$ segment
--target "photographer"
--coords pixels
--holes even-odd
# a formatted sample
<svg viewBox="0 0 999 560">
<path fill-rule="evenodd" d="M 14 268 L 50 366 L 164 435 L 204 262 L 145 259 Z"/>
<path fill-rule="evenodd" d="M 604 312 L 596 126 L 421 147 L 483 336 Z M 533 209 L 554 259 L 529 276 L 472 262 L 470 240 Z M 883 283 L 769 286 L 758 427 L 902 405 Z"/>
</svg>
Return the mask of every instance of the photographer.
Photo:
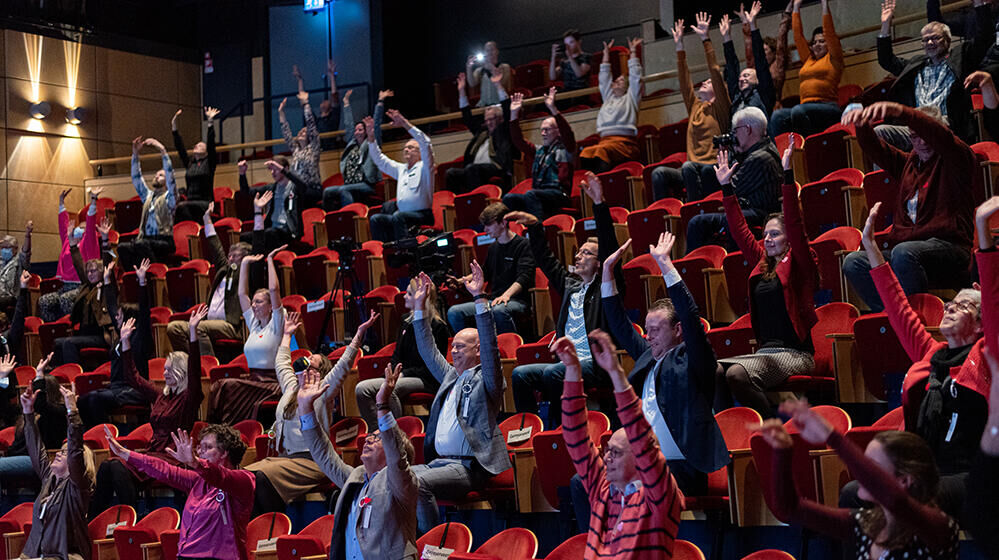
<svg viewBox="0 0 999 560">
<path fill-rule="evenodd" d="M 686 200 L 690 202 L 700 200 L 709 194 L 720 189 L 713 172 L 713 166 L 717 160 L 717 148 L 712 141 L 712 137 L 728 132 L 730 101 L 721 70 L 718 65 L 709 35 L 710 16 L 701 12 L 697 17 L 697 26 L 692 28 L 701 38 L 711 78 L 701 82 L 695 91 L 687 63 L 683 39 L 684 20 L 678 20 L 672 31 L 677 53 L 677 70 L 684 102 L 688 113 L 687 144 L 687 160 L 679 170 L 668 166 L 660 166 L 653 170 L 652 179 L 654 198 L 660 199 L 679 194 L 686 188 Z"/>
<path fill-rule="evenodd" d="M 504 90 L 511 91 L 513 84 L 512 80 L 513 71 L 509 64 L 499 62 L 499 51 L 496 41 L 487 41 L 484 46 L 484 52 L 469 56 L 466 63 L 466 73 L 468 86 L 474 88 L 481 83 L 480 92 L 480 99 L 477 105 L 482 107 L 499 104 L 504 96 L 500 92 Z M 500 80 L 501 90 L 492 82 L 492 77 L 497 75 L 501 76 Z"/>
<path fill-rule="evenodd" d="M 493 316 L 498 333 L 517 332 L 513 316 L 529 312 L 529 290 L 533 287 L 535 264 L 527 240 L 511 231 L 508 221 L 504 218 L 509 210 L 502 202 L 490 204 L 482 211 L 479 217 L 485 231 L 495 241 L 489 246 L 483 269 L 491 292 Z M 448 322 L 455 333 L 470 326 L 475 314 L 475 302 L 467 302 L 452 306 L 447 313 Z M 450 277 L 453 282 L 464 284 L 471 275 L 458 279 Z"/>
<path fill-rule="evenodd" d="M 753 227 L 761 227 L 767 214 L 780 211 L 781 159 L 773 142 L 767 135 L 767 119 L 763 111 L 755 107 L 747 107 L 733 115 L 731 133 L 721 140 L 720 144 L 727 145 L 733 153 L 727 161 L 734 161 L 733 165 L 722 174 L 715 168 L 718 182 L 723 185 L 730 183 L 747 222 Z M 688 253 L 697 248 L 711 243 L 713 237 L 725 230 L 725 245 L 733 248 L 734 242 L 726 228 L 725 213 L 705 213 L 693 217 L 687 227 L 686 249 Z"/>
</svg>

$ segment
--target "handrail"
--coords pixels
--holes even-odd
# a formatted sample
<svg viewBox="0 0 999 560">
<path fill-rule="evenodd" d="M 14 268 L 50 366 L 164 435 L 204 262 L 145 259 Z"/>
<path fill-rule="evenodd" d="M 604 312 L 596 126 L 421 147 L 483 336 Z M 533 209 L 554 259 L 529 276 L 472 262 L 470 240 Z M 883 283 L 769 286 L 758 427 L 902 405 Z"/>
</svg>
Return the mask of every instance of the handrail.
<svg viewBox="0 0 999 560">
<path fill-rule="evenodd" d="M 263 148 L 283 144 L 284 139 L 274 139 L 219 146 L 220 151 L 230 151 Z M 419 126 L 461 118 L 461 112 L 452 112 L 409 120 L 411 124 Z M 556 99 L 561 100 L 588 96 L 599 92 L 599 87 L 589 87 L 582 89 L 557 93 Z M 125 163 L 131 162 L 131 155 L 89 160 L 90 166 Z M 642 79 L 643 83 L 677 77 L 676 69 L 645 75 Z M 840 40 L 881 30 L 878 24 L 840 34 Z M 925 19 L 925 13 L 918 12 L 898 17 L 893 20 L 894 25 L 909 23 Z M 971 5 L 973 0 L 962 0 L 942 7 L 941 12 L 946 13 L 959 10 Z M 523 105 L 543 104 L 544 98 L 541 96 L 524 99 Z M 344 134 L 343 129 L 319 134 L 320 138 L 333 138 Z M 689 68 L 691 72 L 702 72 L 708 69 L 707 64 Z M 140 160 L 159 158 L 159 154 L 140 155 Z M 480 114 L 484 108 L 474 108 L 472 114 Z M 382 126 L 383 129 L 392 129 L 394 125 L 387 123 Z M 170 151 L 168 155 L 177 156 L 177 151 Z"/>
</svg>

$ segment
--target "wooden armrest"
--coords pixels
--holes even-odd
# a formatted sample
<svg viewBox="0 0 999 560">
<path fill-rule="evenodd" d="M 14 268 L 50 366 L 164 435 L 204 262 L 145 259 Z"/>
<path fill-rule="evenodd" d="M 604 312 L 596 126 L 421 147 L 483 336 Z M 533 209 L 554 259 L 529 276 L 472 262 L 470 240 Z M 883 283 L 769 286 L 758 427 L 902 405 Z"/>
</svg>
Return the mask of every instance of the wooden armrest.
<svg viewBox="0 0 999 560">
<path fill-rule="evenodd" d="M 26 536 L 24 532 L 20 532 L 3 534 L 3 539 L 6 547 L 8 558 L 17 558 L 20 556 L 26 541 Z"/>
<path fill-rule="evenodd" d="M 162 560 L 162 546 L 160 542 L 156 542 L 152 543 L 145 543 L 140 545 L 142 553 L 142 560 Z"/>
</svg>

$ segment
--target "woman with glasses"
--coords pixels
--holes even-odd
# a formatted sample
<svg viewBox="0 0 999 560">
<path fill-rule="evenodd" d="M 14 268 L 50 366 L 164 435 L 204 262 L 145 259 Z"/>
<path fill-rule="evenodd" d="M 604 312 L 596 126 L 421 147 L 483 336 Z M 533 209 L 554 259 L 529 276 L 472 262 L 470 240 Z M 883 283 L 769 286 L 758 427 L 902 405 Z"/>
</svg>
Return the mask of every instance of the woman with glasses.
<svg viewBox="0 0 999 560">
<path fill-rule="evenodd" d="M 997 339 L 996 306 L 999 295 L 999 263 L 988 227 L 988 219 L 999 207 L 999 197 L 994 197 L 981 205 L 976 216 L 979 238 L 978 260 L 982 289 L 962 289 L 947 305 L 938 329 L 945 342 L 936 341 L 912 308 L 893 271 L 875 242 L 874 233 L 880 202 L 872 208 L 863 232 L 863 245 L 872 266 L 871 276 L 885 305 L 885 312 L 903 347 L 913 363 L 906 375 L 902 390 L 902 402 L 905 415 L 905 428 L 922 436 L 929 444 L 940 470 L 941 478 L 937 502 L 944 511 L 955 517 L 960 513 L 965 493 L 965 482 L 977 451 L 988 416 L 988 397 L 991 378 L 983 354 L 983 330 L 990 331 L 992 341 Z M 841 505 L 856 505 L 856 483 L 850 483 L 841 493 Z"/>
<path fill-rule="evenodd" d="M 302 324 L 299 313 L 288 313 L 284 326 L 283 336 L 275 358 L 275 368 L 281 388 L 281 397 L 275 412 L 275 423 L 267 433 L 270 437 L 269 450 L 271 455 L 247 466 L 247 470 L 256 474 L 256 484 L 253 515 L 285 510 L 288 503 L 304 495 L 327 479 L 311 457 L 308 442 L 303 436 L 297 412 L 298 395 L 301 376 L 307 372 L 323 377 L 328 386 L 339 386 L 352 366 L 368 329 L 380 315 L 374 312 L 366 322 L 361 324 L 351 342 L 334 366 L 326 355 L 315 354 L 297 359 L 292 363 L 290 345 L 292 337 Z M 331 423 L 333 390 L 328 390 L 323 398 L 316 401 L 314 408 L 318 425 L 327 431 Z"/>
</svg>

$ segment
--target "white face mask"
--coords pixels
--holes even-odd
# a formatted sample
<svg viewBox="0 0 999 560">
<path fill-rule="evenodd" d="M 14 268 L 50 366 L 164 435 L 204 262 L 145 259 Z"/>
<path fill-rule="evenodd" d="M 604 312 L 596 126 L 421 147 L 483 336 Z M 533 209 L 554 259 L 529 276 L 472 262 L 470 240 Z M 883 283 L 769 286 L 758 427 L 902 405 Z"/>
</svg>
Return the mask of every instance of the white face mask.
<svg viewBox="0 0 999 560">
<path fill-rule="evenodd" d="M 73 231 L 73 237 L 79 239 L 83 238 L 84 230 L 85 232 L 84 227 L 80 226 L 77 226 Z"/>
</svg>

